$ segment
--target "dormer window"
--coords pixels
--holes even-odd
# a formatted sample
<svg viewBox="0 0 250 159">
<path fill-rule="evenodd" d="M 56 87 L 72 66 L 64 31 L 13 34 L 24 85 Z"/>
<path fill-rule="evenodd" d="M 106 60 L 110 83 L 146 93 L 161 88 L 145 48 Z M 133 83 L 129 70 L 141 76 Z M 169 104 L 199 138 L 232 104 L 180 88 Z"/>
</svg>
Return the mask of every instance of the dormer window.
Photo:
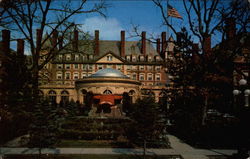
<svg viewBox="0 0 250 159">
<path fill-rule="evenodd" d="M 140 61 L 143 62 L 144 60 L 144 56 L 140 56 Z"/>
<path fill-rule="evenodd" d="M 66 57 L 67 62 L 68 61 L 71 60 L 71 55 L 67 54 Z"/>
<path fill-rule="evenodd" d="M 129 61 L 130 61 L 130 56 L 126 56 L 126 60 Z"/>
<path fill-rule="evenodd" d="M 150 56 L 148 56 L 148 62 L 152 62 L 152 57 Z"/>
<path fill-rule="evenodd" d="M 93 55 L 89 55 L 89 60 L 92 60 L 93 59 Z"/>
<path fill-rule="evenodd" d="M 107 61 L 112 61 L 112 56 L 107 56 Z"/>
<path fill-rule="evenodd" d="M 136 62 L 136 56 L 132 56 L 132 62 Z"/>
<path fill-rule="evenodd" d="M 79 55 L 75 55 L 75 61 L 79 61 Z"/>
<path fill-rule="evenodd" d="M 63 56 L 62 55 L 58 55 L 58 60 L 62 60 Z"/>
</svg>

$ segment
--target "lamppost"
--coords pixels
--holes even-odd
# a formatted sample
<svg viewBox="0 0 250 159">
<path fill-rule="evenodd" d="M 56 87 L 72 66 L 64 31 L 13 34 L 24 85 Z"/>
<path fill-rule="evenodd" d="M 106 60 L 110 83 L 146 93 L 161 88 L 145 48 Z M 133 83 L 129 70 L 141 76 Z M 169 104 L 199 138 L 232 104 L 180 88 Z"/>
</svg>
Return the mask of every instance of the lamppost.
<svg viewBox="0 0 250 159">
<path fill-rule="evenodd" d="M 249 145 L 249 141 L 250 141 L 248 138 L 249 134 L 248 127 L 250 116 L 249 109 L 249 101 L 250 89 L 247 88 L 247 80 L 245 79 L 241 79 L 238 84 L 239 84 L 239 89 L 234 89 L 233 92 L 234 97 L 236 100 L 236 96 L 241 95 L 243 95 L 243 98 L 240 98 L 239 103 L 240 101 L 240 105 L 236 108 L 239 110 L 238 117 L 240 121 L 239 122 L 239 130 L 241 134 L 239 137 L 240 137 L 239 145 L 238 146 L 238 151 L 236 155 L 235 153 L 235 157 L 238 159 L 244 159 L 250 156 L 248 154 Z"/>
</svg>

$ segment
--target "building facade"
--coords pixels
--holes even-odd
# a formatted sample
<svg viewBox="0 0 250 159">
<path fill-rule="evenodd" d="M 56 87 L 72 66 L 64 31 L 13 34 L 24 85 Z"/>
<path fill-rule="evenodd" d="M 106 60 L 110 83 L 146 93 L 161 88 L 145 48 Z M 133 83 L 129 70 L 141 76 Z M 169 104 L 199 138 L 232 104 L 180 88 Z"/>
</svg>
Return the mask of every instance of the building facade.
<svg viewBox="0 0 250 159">
<path fill-rule="evenodd" d="M 125 41 L 125 32 L 121 31 L 121 41 L 115 41 L 99 40 L 99 31 L 95 31 L 95 37 L 89 44 L 82 40 L 78 40 L 78 31 L 74 31 L 74 39 L 69 48 L 63 50 L 50 62 L 40 71 L 40 77 L 42 77 L 39 82 L 40 94 L 51 97 L 58 103 L 67 95 L 67 99 L 77 101 L 84 103 L 82 91 L 78 91 L 77 85 L 78 81 L 87 79 L 98 71 L 105 69 L 113 69 L 119 71 L 131 80 L 142 83 L 138 87 L 138 91 L 133 90 L 137 93 L 138 97 L 153 95 L 156 101 L 165 94 L 167 76 L 165 73 L 165 52 L 168 45 L 160 45 L 160 41 L 157 39 L 157 48 L 155 49 L 151 43 L 146 40 L 146 32 L 142 32 L 142 39 L 139 41 Z M 96 88 L 96 83 L 88 83 L 87 89 L 90 90 Z M 114 87 L 114 89 L 121 89 L 128 93 L 130 92 L 124 88 L 128 87 L 124 85 L 123 88 L 119 87 Z M 163 42 L 166 37 L 166 33 L 162 34 Z M 102 94 L 105 92 L 96 92 L 96 94 Z M 111 83 L 108 84 L 110 87 Z"/>
</svg>

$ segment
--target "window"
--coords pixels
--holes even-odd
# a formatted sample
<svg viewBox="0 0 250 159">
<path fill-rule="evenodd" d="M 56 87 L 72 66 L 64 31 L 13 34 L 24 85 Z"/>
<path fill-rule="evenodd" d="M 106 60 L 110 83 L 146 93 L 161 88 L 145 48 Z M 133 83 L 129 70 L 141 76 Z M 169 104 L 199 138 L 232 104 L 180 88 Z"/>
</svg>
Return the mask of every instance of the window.
<svg viewBox="0 0 250 159">
<path fill-rule="evenodd" d="M 140 74 L 139 76 L 139 80 L 145 80 L 145 75 L 144 74 Z"/>
<path fill-rule="evenodd" d="M 147 65 L 147 70 L 150 71 L 152 71 L 152 66 L 150 64 L 148 67 Z"/>
<path fill-rule="evenodd" d="M 92 74 L 93 73 L 88 73 L 87 77 L 88 76 L 91 76 Z"/>
<path fill-rule="evenodd" d="M 82 67 L 83 70 L 87 70 L 88 65 L 87 64 L 83 64 Z"/>
<path fill-rule="evenodd" d="M 148 56 L 148 62 L 151 62 L 152 61 L 152 57 L 150 56 Z"/>
<path fill-rule="evenodd" d="M 70 78 L 71 74 L 70 72 L 66 72 L 65 75 L 65 79 L 67 80 L 71 79 L 71 76 Z"/>
<path fill-rule="evenodd" d="M 58 60 L 62 60 L 63 58 L 63 56 L 62 55 L 58 55 Z"/>
<path fill-rule="evenodd" d="M 50 90 L 48 94 L 49 98 L 50 101 L 55 103 L 56 101 L 56 92 L 52 90 Z"/>
<path fill-rule="evenodd" d="M 57 69 L 62 69 L 63 65 L 61 64 L 57 64 Z"/>
<path fill-rule="evenodd" d="M 87 74 L 86 73 L 82 73 L 82 78 L 87 77 Z"/>
<path fill-rule="evenodd" d="M 79 73 L 78 72 L 74 72 L 74 74 L 73 78 L 75 79 L 79 79 Z"/>
<path fill-rule="evenodd" d="M 140 56 L 140 61 L 143 62 L 144 60 L 144 56 Z"/>
<path fill-rule="evenodd" d="M 130 61 L 130 56 L 126 56 L 126 60 L 129 61 Z"/>
<path fill-rule="evenodd" d="M 128 74 L 127 75 L 130 79 L 130 74 Z"/>
<path fill-rule="evenodd" d="M 136 62 L 136 56 L 132 56 L 132 62 Z"/>
<path fill-rule="evenodd" d="M 117 70 L 121 70 L 121 65 L 119 64 L 116 66 Z"/>
<path fill-rule="evenodd" d="M 153 76 L 150 72 L 148 75 L 147 73 L 147 80 L 152 81 L 153 80 Z"/>
<path fill-rule="evenodd" d="M 70 64 L 66 64 L 65 67 L 66 69 L 70 69 Z"/>
<path fill-rule="evenodd" d="M 158 56 L 155 57 L 155 58 L 157 62 L 160 61 L 160 57 Z"/>
<path fill-rule="evenodd" d="M 142 65 L 139 66 L 139 67 L 141 71 L 144 70 L 144 66 Z"/>
<path fill-rule="evenodd" d="M 75 55 L 75 61 L 79 61 L 79 55 Z"/>
<path fill-rule="evenodd" d="M 108 90 L 106 90 L 102 93 L 105 94 L 112 94 L 112 91 Z"/>
<path fill-rule="evenodd" d="M 61 92 L 61 100 L 64 104 L 64 102 L 68 102 L 69 100 L 69 92 L 65 90 Z"/>
<path fill-rule="evenodd" d="M 89 60 L 92 60 L 93 59 L 93 55 L 89 55 Z"/>
<path fill-rule="evenodd" d="M 66 59 L 67 61 L 71 60 L 71 55 L 67 54 L 69 55 L 66 55 Z"/>
<path fill-rule="evenodd" d="M 57 79 L 62 79 L 62 72 L 57 72 L 57 76 L 56 74 Z"/>
<path fill-rule="evenodd" d="M 137 75 L 135 74 L 133 74 L 132 77 L 133 80 L 136 80 L 137 79 Z"/>
<path fill-rule="evenodd" d="M 162 70 L 161 69 L 161 66 L 155 66 L 155 70 L 158 71 Z"/>
<path fill-rule="evenodd" d="M 98 69 L 103 69 L 103 65 L 99 64 L 98 65 Z"/>
<path fill-rule="evenodd" d="M 78 64 L 74 64 L 74 69 L 78 69 Z"/>
<path fill-rule="evenodd" d="M 112 56 L 107 56 L 107 61 L 112 61 Z"/>
<path fill-rule="evenodd" d="M 127 65 L 127 70 L 131 70 L 131 65 Z"/>
<path fill-rule="evenodd" d="M 160 81 L 161 79 L 161 74 L 156 74 L 155 79 L 156 81 Z"/>
<path fill-rule="evenodd" d="M 132 68 L 132 70 L 137 70 L 137 66 L 135 65 L 133 65 Z"/>
<path fill-rule="evenodd" d="M 88 64 L 88 69 L 91 70 L 93 69 L 93 65 L 91 63 L 89 66 Z"/>
<path fill-rule="evenodd" d="M 113 66 L 111 64 L 107 64 L 107 68 L 112 68 Z"/>
</svg>

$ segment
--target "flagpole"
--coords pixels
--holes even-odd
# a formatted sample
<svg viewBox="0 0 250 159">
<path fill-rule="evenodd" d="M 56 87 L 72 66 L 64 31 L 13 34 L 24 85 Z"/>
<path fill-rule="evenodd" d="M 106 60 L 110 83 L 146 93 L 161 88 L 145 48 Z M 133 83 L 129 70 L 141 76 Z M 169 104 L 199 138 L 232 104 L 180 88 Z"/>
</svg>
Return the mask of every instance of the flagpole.
<svg viewBox="0 0 250 159">
<path fill-rule="evenodd" d="M 169 25 L 169 18 L 168 11 L 169 13 L 168 9 L 169 10 L 168 6 L 169 4 L 169 0 L 167 0 L 167 22 Z M 167 41 L 169 38 L 169 26 L 167 24 Z"/>
</svg>

